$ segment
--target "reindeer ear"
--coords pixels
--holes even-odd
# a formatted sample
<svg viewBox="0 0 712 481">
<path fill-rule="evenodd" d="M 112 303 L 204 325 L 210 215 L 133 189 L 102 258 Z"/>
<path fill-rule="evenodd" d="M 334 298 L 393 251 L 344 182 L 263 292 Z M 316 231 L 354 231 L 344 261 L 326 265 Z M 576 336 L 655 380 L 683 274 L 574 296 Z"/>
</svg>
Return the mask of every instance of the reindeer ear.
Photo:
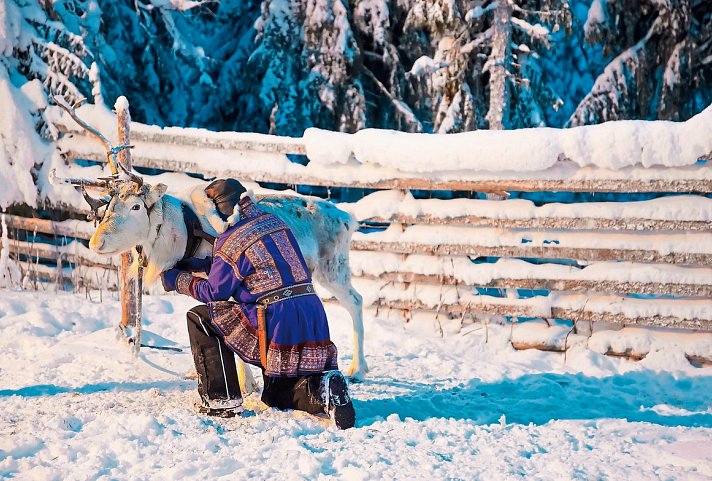
<svg viewBox="0 0 712 481">
<path fill-rule="evenodd" d="M 146 196 L 146 203 L 148 207 L 153 206 L 165 193 L 167 189 L 167 185 L 163 184 L 162 182 L 151 187 L 148 192 Z"/>
</svg>

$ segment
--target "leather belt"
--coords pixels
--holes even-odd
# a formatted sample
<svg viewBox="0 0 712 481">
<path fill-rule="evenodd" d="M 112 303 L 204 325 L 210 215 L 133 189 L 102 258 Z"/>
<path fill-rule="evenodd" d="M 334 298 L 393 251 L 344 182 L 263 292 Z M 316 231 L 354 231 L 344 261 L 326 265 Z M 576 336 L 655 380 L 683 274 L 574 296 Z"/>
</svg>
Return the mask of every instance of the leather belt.
<svg viewBox="0 0 712 481">
<path fill-rule="evenodd" d="M 310 283 L 300 284 L 286 287 L 272 291 L 258 298 L 256 302 L 264 306 L 273 304 L 292 298 L 307 295 L 315 295 L 314 286 Z"/>
<path fill-rule="evenodd" d="M 309 295 L 315 295 L 314 289 L 312 283 L 306 283 L 293 286 L 290 286 L 272 291 L 260 297 L 256 301 L 257 305 L 258 327 L 258 336 L 260 352 L 260 361 L 264 370 L 267 370 L 267 364 L 268 342 L 267 334 L 266 311 L 267 306 L 289 299 Z"/>
</svg>

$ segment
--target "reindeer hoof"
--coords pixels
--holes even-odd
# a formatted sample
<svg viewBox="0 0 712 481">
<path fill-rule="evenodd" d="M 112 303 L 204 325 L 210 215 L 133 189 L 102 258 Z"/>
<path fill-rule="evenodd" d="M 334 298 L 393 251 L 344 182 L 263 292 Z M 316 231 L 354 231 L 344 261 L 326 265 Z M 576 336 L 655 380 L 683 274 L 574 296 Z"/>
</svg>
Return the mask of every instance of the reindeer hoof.
<svg viewBox="0 0 712 481">
<path fill-rule="evenodd" d="M 243 390 L 243 394 L 246 395 L 253 393 L 259 393 L 259 387 L 255 380 L 248 380 L 242 385 Z"/>
<path fill-rule="evenodd" d="M 350 366 L 344 371 L 344 375 L 350 378 L 351 381 L 356 382 L 363 380 L 365 378 L 368 371 L 368 367 L 364 359 L 360 362 L 352 362 Z"/>
</svg>

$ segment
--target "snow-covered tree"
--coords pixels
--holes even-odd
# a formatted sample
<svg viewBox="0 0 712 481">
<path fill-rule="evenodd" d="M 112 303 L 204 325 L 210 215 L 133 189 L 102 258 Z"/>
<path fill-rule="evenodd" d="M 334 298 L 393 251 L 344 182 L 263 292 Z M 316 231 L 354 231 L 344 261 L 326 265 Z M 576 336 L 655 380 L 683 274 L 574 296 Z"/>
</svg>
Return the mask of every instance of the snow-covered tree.
<svg viewBox="0 0 712 481">
<path fill-rule="evenodd" d="M 0 118 L 0 185 L 6 186 L 0 190 L 0 207 L 4 208 L 13 204 L 22 203 L 32 206 L 37 206 L 37 190 L 35 186 L 43 163 L 50 157 L 51 151 L 40 136 L 49 137 L 52 133 L 42 116 L 47 104 L 47 92 L 53 92 L 63 95 L 72 100 L 77 100 L 89 94 L 91 88 L 88 62 L 92 59 L 82 37 L 74 34 L 61 22 L 55 20 L 55 9 L 44 10 L 36 1 L 6 0 L 0 4 L 0 101 L 2 106 Z"/>
<path fill-rule="evenodd" d="M 569 2 L 572 18 L 572 26 L 568 33 L 564 28 L 551 34 L 550 48 L 538 51 L 537 65 L 543 82 L 555 93 L 555 97 L 560 99 L 556 108 L 546 108 L 542 110 L 546 125 L 560 127 L 566 123 L 580 102 L 590 91 L 597 76 L 605 65 L 601 45 L 591 45 L 585 42 L 584 26 L 587 19 L 591 0 L 573 0 Z"/>
<path fill-rule="evenodd" d="M 110 100 L 125 94 L 131 102 L 133 119 L 147 123 L 275 133 L 298 136 L 309 126 L 352 132 L 367 127 L 446 133 L 486 128 L 513 128 L 553 125 L 593 123 L 616 118 L 687 118 L 712 102 L 712 23 L 707 3 L 699 0 L 313 0 L 222 0 L 218 3 L 189 0 L 6 0 L 1 6 L 0 39 L 2 63 L 16 89 L 23 81 L 38 79 L 46 96 L 50 89 L 73 98 L 92 96 L 91 63 L 101 75 L 101 94 Z M 41 106 L 32 110 L 33 122 L 41 126 Z"/>
<path fill-rule="evenodd" d="M 560 101 L 543 79 L 537 61 L 538 51 L 549 47 L 551 35 L 560 28 L 570 29 L 571 23 L 567 2 L 554 0 L 517 2 L 480 0 L 472 2 L 440 0 L 412 0 L 403 28 L 404 48 L 423 56 L 414 61 L 410 74 L 414 76 L 427 76 L 429 90 L 420 86 L 416 97 L 430 97 L 433 131 L 453 132 L 478 128 L 511 128 L 544 125 L 543 109 L 558 106 Z"/>
<path fill-rule="evenodd" d="M 343 0 L 312 0 L 300 1 L 278 0 L 263 0 L 262 5 L 262 14 L 255 25 L 257 32 L 257 45 L 248 62 L 252 75 L 259 81 L 259 98 L 270 119 L 270 132 L 298 136 L 308 127 L 314 126 L 352 132 L 366 126 L 364 94 L 360 82 L 354 74 L 355 64 L 359 57 L 359 50 L 351 29 L 349 4 Z"/>
<path fill-rule="evenodd" d="M 544 0 L 519 2 L 504 1 L 488 4 L 488 8 L 493 8 L 493 16 L 490 29 L 492 30 L 489 56 L 484 70 L 489 72 L 489 106 L 487 117 L 489 128 L 494 129 L 545 126 L 543 111 L 548 108 L 558 108 L 561 100 L 542 78 L 538 51 L 549 48 L 553 34 L 562 28 L 569 32 L 571 28 L 571 15 L 568 3 L 564 0 Z M 475 10 L 474 14 L 480 14 L 483 10 Z"/>
<path fill-rule="evenodd" d="M 683 120 L 700 111 L 712 101 L 712 10 L 707 2 L 695 0 L 670 0 L 666 1 L 638 0 L 621 1 L 593 0 L 585 27 L 585 35 L 588 42 L 601 45 L 610 59 L 590 91 L 580 103 L 569 120 L 569 125 L 593 124 L 609 120 L 641 118 Z"/>
</svg>

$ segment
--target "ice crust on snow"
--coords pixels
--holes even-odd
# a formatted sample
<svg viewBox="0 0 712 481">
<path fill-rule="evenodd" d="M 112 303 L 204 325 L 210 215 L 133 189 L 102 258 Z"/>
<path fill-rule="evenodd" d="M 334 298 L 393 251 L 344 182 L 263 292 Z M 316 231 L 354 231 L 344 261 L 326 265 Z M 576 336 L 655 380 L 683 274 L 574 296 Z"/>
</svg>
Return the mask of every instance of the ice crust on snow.
<svg viewBox="0 0 712 481">
<path fill-rule="evenodd" d="M 371 164 L 406 172 L 423 173 L 442 171 L 534 172 L 550 169 L 560 160 L 570 160 L 580 167 L 592 166 L 615 170 L 633 166 L 652 167 L 656 166 L 679 167 L 692 165 L 712 151 L 712 139 L 707 128 L 712 122 L 712 105 L 703 111 L 685 122 L 678 123 L 665 121 L 618 121 L 566 129 L 538 128 L 503 131 L 484 130 L 446 135 L 411 133 L 373 129 L 364 129 L 350 136 L 332 136 L 330 132 L 309 128 L 305 137 L 308 151 L 324 151 L 326 145 L 330 146 L 331 155 L 316 155 L 311 161 L 321 164 L 346 163 L 352 155 L 360 164 Z"/>
</svg>

